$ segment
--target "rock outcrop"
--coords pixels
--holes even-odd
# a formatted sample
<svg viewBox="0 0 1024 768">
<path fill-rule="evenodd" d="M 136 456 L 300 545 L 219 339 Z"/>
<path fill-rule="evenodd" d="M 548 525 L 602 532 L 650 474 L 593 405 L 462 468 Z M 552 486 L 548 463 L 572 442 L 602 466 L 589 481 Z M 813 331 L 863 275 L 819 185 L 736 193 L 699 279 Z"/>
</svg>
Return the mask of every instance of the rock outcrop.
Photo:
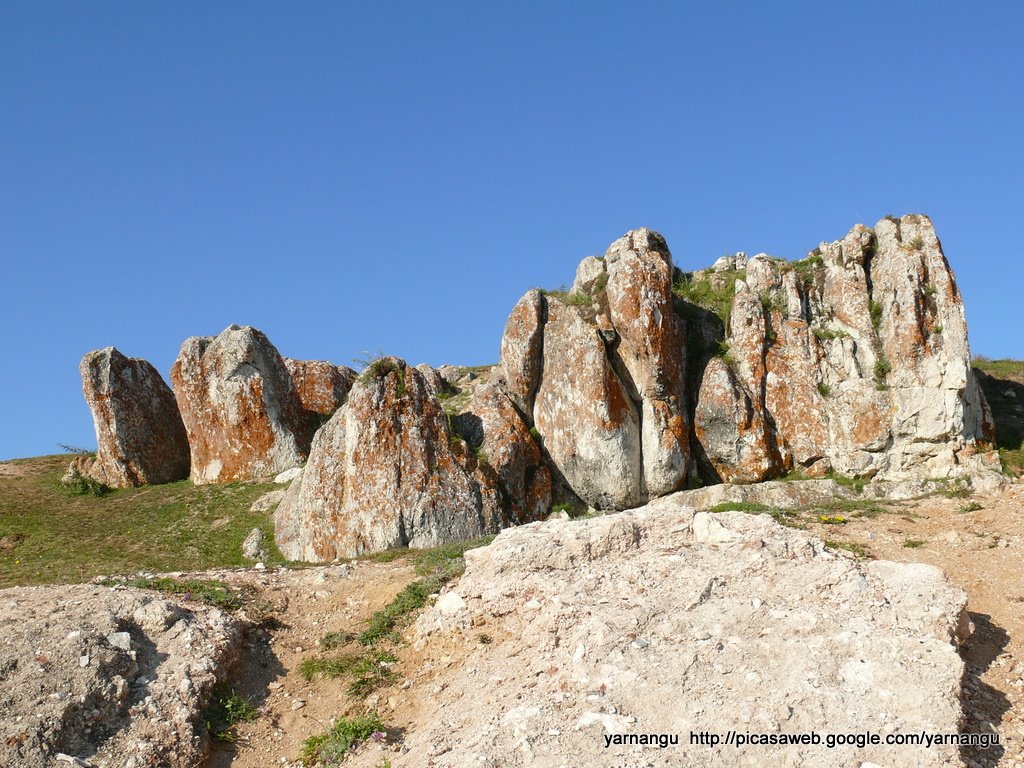
<svg viewBox="0 0 1024 768">
<path fill-rule="evenodd" d="M 792 468 L 813 475 L 833 471 L 841 474 L 892 479 L 943 476 L 969 465 L 977 444 L 991 441 L 991 418 L 971 372 L 963 303 L 928 217 L 914 215 L 880 220 L 873 230 L 857 225 L 843 240 L 823 244 L 802 261 L 790 263 L 761 254 L 681 277 L 683 299 L 719 294 L 728 324 L 721 348 L 743 391 L 739 396 L 722 391 L 733 388 L 716 364 L 696 403 L 698 434 L 709 435 L 708 425 L 728 422 L 729 413 L 746 412 L 735 420 L 738 431 L 751 412 L 770 427 L 767 443 L 779 456 L 765 473 L 760 450 L 749 464 L 735 464 L 736 454 L 717 441 L 703 447 L 723 480 L 742 466 L 742 475 L 764 479 Z M 750 409 L 735 408 L 737 400 L 750 401 Z M 706 354 L 707 350 L 690 350 L 695 357 Z M 729 438 L 721 429 L 709 431 Z"/>
<path fill-rule="evenodd" d="M 188 478 L 190 463 L 186 433 L 173 393 L 155 368 L 145 360 L 126 357 L 113 346 L 84 355 L 80 365 L 84 396 L 92 414 L 97 440 L 97 452 L 95 461 L 76 459 L 76 470 L 112 487 L 132 487 L 144 484 L 171 482 Z"/>
<path fill-rule="evenodd" d="M 343 404 L 356 376 L 356 372 L 348 367 L 334 365 L 326 361 L 305 361 L 283 358 L 287 370 L 290 376 L 302 408 L 309 413 L 322 417 L 329 417 Z"/>
<path fill-rule="evenodd" d="M 283 555 L 294 560 L 331 560 L 400 546 L 427 547 L 496 532 L 503 523 L 499 492 L 492 473 L 450 430 L 448 418 L 421 372 L 396 358 L 383 358 L 372 363 L 354 385 L 344 406 L 317 432 L 307 464 L 300 479 L 293 482 L 275 514 L 275 539 Z"/>
<path fill-rule="evenodd" d="M 505 327 L 497 367 L 411 367 L 391 357 L 375 362 L 357 384 L 355 372 L 324 362 L 283 359 L 260 331 L 232 326 L 219 336 L 187 339 L 170 375 L 190 449 L 192 479 L 200 484 L 272 476 L 302 464 L 321 423 L 309 468 L 280 509 L 278 537 L 294 558 L 323 559 L 404 544 L 423 546 L 544 517 L 553 501 L 581 508 L 626 509 L 688 487 L 720 482 L 757 483 L 793 472 L 816 479 L 836 474 L 895 481 L 977 474 L 994 465 L 992 417 L 970 367 L 963 303 L 929 218 L 910 215 L 855 227 L 841 240 L 822 244 L 801 261 L 789 262 L 762 254 L 726 256 L 697 273 L 677 270 L 663 237 L 648 229 L 633 230 L 611 244 L 605 255 L 582 260 L 570 291 L 529 290 L 515 306 Z M 126 420 L 108 428 L 96 471 L 124 485 L 155 481 L 154 461 L 131 463 L 138 456 L 174 442 L 164 435 L 149 441 L 133 433 L 133 424 L 164 424 L 167 407 L 130 393 L 158 389 L 156 371 L 107 386 L 118 391 L 109 399 L 139 404 Z M 181 476 L 180 464 L 163 463 L 168 478 Z"/>
<path fill-rule="evenodd" d="M 86 585 L 15 588 L 0 591 L 0 627 L 4 627 L 0 663 L 0 765 L 24 768 L 50 768 L 67 764 L 129 768 L 189 768 L 200 763 L 209 743 L 203 718 L 215 686 L 238 655 L 241 638 L 240 623 L 217 609 L 162 599 L 141 590 Z"/>
<path fill-rule="evenodd" d="M 471 764 L 508 766 L 623 765 L 721 766 L 748 765 L 939 766 L 961 764 L 956 746 L 799 746 L 692 744 L 689 733 L 807 734 L 958 732 L 962 715 L 960 697 L 964 665 L 956 649 L 969 630 L 964 592 L 950 586 L 937 568 L 921 564 L 861 563 L 763 515 L 695 512 L 668 497 L 638 510 L 581 521 L 550 521 L 502 532 L 490 546 L 466 552 L 466 574 L 415 624 L 416 648 L 422 656 L 451 658 L 442 688 L 421 691 L 415 709 L 431 714 L 408 725 L 405 736 L 410 767 L 455 768 Z M 679 744 L 663 749 L 605 741 L 611 735 L 663 734 L 678 737 Z M 368 750 L 354 761 L 356 768 L 373 765 L 379 754 Z"/>
<path fill-rule="evenodd" d="M 186 340 L 171 371 L 172 383 L 187 433 L 191 454 L 191 477 L 194 483 L 220 483 L 271 476 L 302 463 L 307 456 L 312 435 L 312 425 L 284 360 L 264 334 L 253 328 L 233 325 L 216 337 L 193 337 Z"/>
<path fill-rule="evenodd" d="M 683 487 L 689 470 L 690 437 L 685 388 L 685 325 L 673 310 L 671 255 L 662 237 L 649 230 L 640 228 L 615 241 L 603 258 L 589 257 L 580 264 L 571 292 L 543 294 L 535 290 L 526 294 L 515 307 L 506 326 L 501 346 L 501 379 L 526 421 L 534 423 L 553 467 L 585 504 L 601 508 L 626 508 Z"/>
</svg>

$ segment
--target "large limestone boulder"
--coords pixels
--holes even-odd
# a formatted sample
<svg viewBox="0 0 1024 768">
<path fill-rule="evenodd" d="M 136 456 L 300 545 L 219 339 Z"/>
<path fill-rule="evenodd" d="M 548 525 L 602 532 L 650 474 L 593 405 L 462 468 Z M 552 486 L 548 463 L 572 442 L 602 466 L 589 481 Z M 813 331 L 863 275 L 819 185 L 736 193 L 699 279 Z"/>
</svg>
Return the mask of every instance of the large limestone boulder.
<svg viewBox="0 0 1024 768">
<path fill-rule="evenodd" d="M 171 482 L 188 478 L 190 462 L 186 433 L 173 393 L 155 368 L 145 360 L 126 357 L 113 346 L 84 355 L 80 365 L 84 395 L 92 414 L 97 440 L 97 458 L 84 466 L 79 462 L 79 470 L 112 487 L 131 487 L 145 484 Z"/>
<path fill-rule="evenodd" d="M 491 545 L 466 553 L 467 571 L 418 621 L 412 634 L 419 659 L 446 658 L 445 686 L 410 690 L 414 715 L 404 734 L 409 767 L 455 768 L 474 764 L 507 766 L 734 766 L 738 765 L 935 767 L 962 764 L 956 746 L 826 746 L 825 735 L 861 733 L 958 733 L 962 716 L 960 697 L 964 664 L 956 649 L 969 630 L 964 592 L 949 585 L 939 569 L 924 564 L 862 563 L 764 515 L 696 512 L 667 498 L 640 509 L 583 521 L 550 521 L 503 531 Z M 690 743 L 690 734 L 713 733 L 724 740 L 728 731 L 764 734 L 821 734 L 822 744 L 734 746 Z M 611 737 L 643 734 L 677 735 L 679 743 L 662 750 Z M 372 768 L 380 754 L 370 750 L 354 756 L 353 768 Z M 483 630 L 492 642 L 479 642 Z"/>
<path fill-rule="evenodd" d="M 324 561 L 402 546 L 428 547 L 497 532 L 503 523 L 499 491 L 490 472 L 450 430 L 448 418 L 421 372 L 396 358 L 383 358 L 371 364 L 354 385 L 345 404 L 316 434 L 307 464 L 300 479 L 293 482 L 275 514 L 275 539 L 283 555 L 293 560 Z"/>
<path fill-rule="evenodd" d="M 232 325 L 216 337 L 193 337 L 186 340 L 171 370 L 171 378 L 191 449 L 191 479 L 197 484 L 230 482 L 274 475 L 302 463 L 308 454 L 312 431 L 309 416 L 303 406 L 285 361 L 263 333 L 257 329 Z"/>
<path fill-rule="evenodd" d="M 313 415 L 330 417 L 344 402 L 356 376 L 355 370 L 344 366 L 338 366 L 326 361 L 303 361 L 285 357 L 283 359 L 302 408 Z"/>
</svg>

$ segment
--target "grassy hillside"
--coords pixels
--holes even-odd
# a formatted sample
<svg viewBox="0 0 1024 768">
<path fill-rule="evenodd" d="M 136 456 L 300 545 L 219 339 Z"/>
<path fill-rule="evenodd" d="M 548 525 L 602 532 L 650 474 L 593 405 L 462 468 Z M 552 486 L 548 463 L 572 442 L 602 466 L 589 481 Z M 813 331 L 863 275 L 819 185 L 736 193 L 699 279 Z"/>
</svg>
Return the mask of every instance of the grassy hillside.
<svg viewBox="0 0 1024 768">
<path fill-rule="evenodd" d="M 276 485 L 245 483 L 197 487 L 187 481 L 132 489 L 114 490 L 103 496 L 72 495 L 60 486 L 60 479 L 72 458 L 68 454 L 10 461 L 0 475 L 0 588 L 14 585 L 81 582 L 102 574 L 124 574 L 140 570 L 173 571 L 244 565 L 239 546 L 252 527 L 261 527 L 272 550 L 273 529 L 270 514 L 249 512 L 251 503 Z M 274 548 L 271 560 L 283 561 Z"/>
<path fill-rule="evenodd" d="M 1003 359 L 995 360 L 975 358 L 973 365 L 980 384 L 992 411 L 996 426 L 996 439 L 1005 470 L 1014 474 L 1024 474 L 1024 361 Z"/>
</svg>

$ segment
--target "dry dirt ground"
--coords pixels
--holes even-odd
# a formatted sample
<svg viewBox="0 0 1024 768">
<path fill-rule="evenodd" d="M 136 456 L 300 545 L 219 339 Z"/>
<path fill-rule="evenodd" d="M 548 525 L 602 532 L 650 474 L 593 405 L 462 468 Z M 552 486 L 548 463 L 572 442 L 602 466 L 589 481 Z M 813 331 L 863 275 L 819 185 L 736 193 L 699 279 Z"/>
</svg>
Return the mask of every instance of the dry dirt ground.
<svg viewBox="0 0 1024 768">
<path fill-rule="evenodd" d="M 305 658 L 362 650 L 355 641 L 326 655 L 317 647 L 321 638 L 329 632 L 360 633 L 372 612 L 381 608 L 416 577 L 411 563 L 401 559 L 386 563 L 367 561 L 298 571 L 266 570 L 219 572 L 209 575 L 254 587 L 270 619 L 249 634 L 242 660 L 233 673 L 233 687 L 260 707 L 259 718 L 236 727 L 237 741 L 217 743 L 204 768 L 254 768 L 274 765 L 298 767 L 303 740 L 330 727 L 336 718 L 376 710 L 388 728 L 388 742 L 366 744 L 359 763 L 402 768 L 402 734 L 432 717 L 425 700 L 460 670 L 463 660 L 456 645 L 428 644 L 429 659 L 407 642 L 392 647 L 397 658 L 393 683 L 362 699 L 347 694 L 348 679 L 306 681 L 297 668 Z M 852 519 L 844 525 L 809 523 L 810 531 L 823 539 L 863 546 L 874 558 L 935 564 L 969 595 L 968 609 L 976 630 L 962 652 L 968 667 L 963 703 L 970 732 L 994 727 L 1003 739 L 1000 748 L 965 752 L 969 765 L 1024 768 L 1024 539 L 1019 520 L 1024 507 L 1024 484 L 1018 483 L 996 497 L 945 498 L 937 497 L 891 505 L 893 512 L 870 519 Z M 494 648 L 509 639 L 493 637 Z"/>
</svg>

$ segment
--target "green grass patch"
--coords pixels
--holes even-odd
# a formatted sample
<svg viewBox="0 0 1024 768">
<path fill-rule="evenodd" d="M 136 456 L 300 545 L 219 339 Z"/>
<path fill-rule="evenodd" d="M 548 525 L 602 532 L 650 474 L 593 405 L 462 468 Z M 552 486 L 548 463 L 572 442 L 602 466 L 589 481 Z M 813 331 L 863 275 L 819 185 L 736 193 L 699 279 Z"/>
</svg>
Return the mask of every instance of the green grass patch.
<svg viewBox="0 0 1024 768">
<path fill-rule="evenodd" d="M 907 539 L 903 544 L 904 548 L 917 549 L 926 545 L 926 541 L 922 540 L 911 539 Z"/>
<path fill-rule="evenodd" d="M 363 697 L 379 687 L 392 681 L 395 675 L 390 666 L 398 660 L 392 653 L 383 650 L 375 649 L 359 655 L 340 655 L 332 657 L 310 657 L 303 660 L 297 669 L 306 681 L 310 682 L 317 678 L 334 679 L 345 677 L 351 678 L 347 691 L 354 696 Z"/>
<path fill-rule="evenodd" d="M 386 606 L 372 615 L 365 630 L 358 638 L 361 645 L 372 646 L 386 639 L 397 641 L 397 629 L 408 623 L 425 605 L 430 595 L 435 593 L 457 574 L 438 574 L 417 580 L 406 587 Z"/>
<path fill-rule="evenodd" d="M 129 587 L 153 590 L 182 597 L 186 599 L 205 603 L 226 610 L 234 610 L 242 606 L 241 596 L 225 583 L 217 580 L 181 579 L 166 577 L 138 577 L 119 581 Z"/>
<path fill-rule="evenodd" d="M 1021 448 L 1015 450 L 1000 448 L 998 452 L 1004 473 L 1011 475 L 1019 475 L 1024 474 L 1024 443 Z"/>
<path fill-rule="evenodd" d="M 830 540 L 826 539 L 823 543 L 828 547 L 834 549 L 841 549 L 852 553 L 862 560 L 873 559 L 870 551 L 863 545 L 855 543 Z"/>
<path fill-rule="evenodd" d="M 851 489 L 858 494 L 862 493 L 865 486 L 869 481 L 864 478 L 846 476 L 835 472 L 830 472 L 825 476 L 841 486 Z"/>
<path fill-rule="evenodd" d="M 359 643 L 365 646 L 373 646 L 386 639 L 397 640 L 397 630 L 406 625 L 426 603 L 430 595 L 437 592 L 447 583 L 461 574 L 465 568 L 464 555 L 466 551 L 489 544 L 495 536 L 487 536 L 476 539 L 444 545 L 430 549 L 407 551 L 413 560 L 416 573 L 422 577 L 407 586 L 386 606 L 372 615 L 365 630 L 358 637 Z"/>
<path fill-rule="evenodd" d="M 196 570 L 246 566 L 240 545 L 254 526 L 262 529 L 271 555 L 267 565 L 286 563 L 274 545 L 272 517 L 264 512 L 250 512 L 251 504 L 275 484 L 241 483 L 197 486 L 188 481 L 115 490 L 101 496 L 69 496 L 59 483 L 70 461 L 65 454 L 24 460 L 18 463 L 29 471 L 23 476 L 0 476 L 0 541 L 18 542 L 11 547 L 0 547 L 0 587 L 50 583 L 81 583 L 99 575 Z"/>
<path fill-rule="evenodd" d="M 452 543 L 428 549 L 410 550 L 416 572 L 419 576 L 430 576 L 440 572 L 450 577 L 460 575 L 463 571 L 465 566 L 463 557 L 466 551 L 488 545 L 494 540 L 495 535 L 489 535 L 470 540 Z"/>
<path fill-rule="evenodd" d="M 744 502 L 724 502 L 710 507 L 707 511 L 713 513 L 736 511 L 748 513 L 759 513 L 772 512 L 773 508 L 763 504 L 751 502 Z"/>
<path fill-rule="evenodd" d="M 972 359 L 972 366 L 987 373 L 992 376 L 999 378 L 1015 378 L 1024 379 L 1024 360 L 1002 359 L 992 360 L 982 356 Z"/>
<path fill-rule="evenodd" d="M 818 506 L 814 509 L 814 513 L 820 515 L 840 515 L 847 517 L 870 519 L 876 518 L 891 511 L 885 506 L 875 501 L 858 499 L 836 499 L 826 504 Z"/>
<path fill-rule="evenodd" d="M 698 272 L 678 274 L 673 286 L 673 294 L 683 301 L 706 309 L 717 315 L 727 327 L 735 292 L 735 280 L 746 280 L 746 270 L 729 270 L 721 273 Z"/>
<path fill-rule="evenodd" d="M 940 478 L 935 481 L 940 484 L 939 494 L 943 497 L 953 499 L 957 498 L 961 499 L 968 498 L 974 494 L 973 487 L 969 478 L 956 477 L 958 478 Z"/>
<path fill-rule="evenodd" d="M 323 733 L 312 736 L 304 742 L 301 754 L 301 759 L 304 765 L 309 767 L 319 764 L 325 766 L 336 766 L 342 762 L 355 745 L 365 741 L 378 733 L 383 734 L 384 726 L 377 713 L 371 712 L 365 715 L 352 718 L 340 718 L 333 727 Z"/>
<path fill-rule="evenodd" d="M 710 507 L 707 511 L 713 513 L 736 511 L 753 514 L 768 514 L 777 522 L 784 526 L 794 528 L 804 528 L 797 522 L 801 516 L 795 510 L 776 508 L 759 503 L 739 501 L 741 502 L 724 502 Z"/>
<path fill-rule="evenodd" d="M 960 514 L 964 514 L 976 511 L 982 510 L 984 507 L 980 503 L 972 501 L 960 507 L 958 511 Z"/>
<path fill-rule="evenodd" d="M 823 398 L 827 398 L 831 397 L 832 392 L 830 386 L 823 382 L 818 382 L 817 389 L 819 393 Z"/>
</svg>

